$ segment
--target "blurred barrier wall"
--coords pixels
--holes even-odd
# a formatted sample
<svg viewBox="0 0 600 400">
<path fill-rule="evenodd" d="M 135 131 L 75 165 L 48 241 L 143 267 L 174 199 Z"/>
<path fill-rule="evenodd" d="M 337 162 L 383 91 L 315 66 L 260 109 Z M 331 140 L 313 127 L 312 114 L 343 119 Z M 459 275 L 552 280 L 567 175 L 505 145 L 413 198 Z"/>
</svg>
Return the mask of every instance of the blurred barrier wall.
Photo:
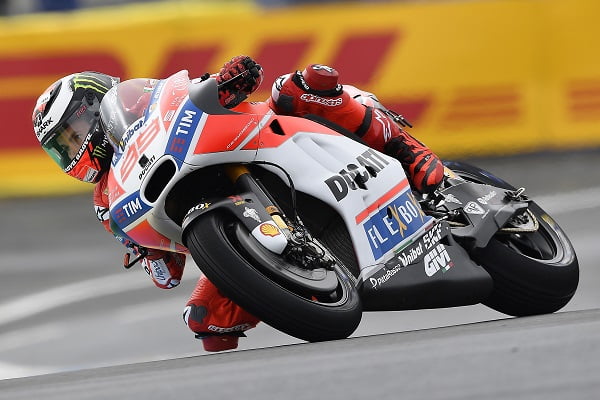
<svg viewBox="0 0 600 400">
<path fill-rule="evenodd" d="M 31 112 L 37 96 L 58 77 L 80 70 L 96 70 L 123 77 L 163 77 L 181 69 L 188 69 L 193 77 L 218 70 L 225 61 L 238 54 L 249 54 L 258 60 L 267 71 L 264 86 L 250 99 L 261 100 L 268 96 L 273 78 L 314 62 L 332 65 L 339 70 L 344 82 L 376 93 L 385 104 L 406 116 L 416 126 L 410 131 L 444 157 L 502 154 L 551 149 L 581 148 L 600 145 L 600 55 L 593 46 L 600 36 L 600 2 L 596 0 L 492 0 L 430 3 L 348 3 L 269 10 L 262 10 L 244 2 L 230 7 L 201 5 L 184 2 L 140 5 L 98 10 L 0 19 L 0 180 L 0 196 L 90 190 L 90 185 L 72 182 L 38 148 L 31 126 Z"/>
</svg>

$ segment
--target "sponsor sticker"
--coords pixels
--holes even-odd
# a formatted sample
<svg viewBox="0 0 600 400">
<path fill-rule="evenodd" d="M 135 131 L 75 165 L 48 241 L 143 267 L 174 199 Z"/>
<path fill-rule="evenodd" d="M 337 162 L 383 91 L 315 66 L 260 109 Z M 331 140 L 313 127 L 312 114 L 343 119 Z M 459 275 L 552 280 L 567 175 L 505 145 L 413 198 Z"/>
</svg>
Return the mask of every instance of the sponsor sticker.
<svg viewBox="0 0 600 400">
<path fill-rule="evenodd" d="M 228 197 L 233 203 L 234 205 L 239 206 L 246 203 L 246 202 L 241 196 L 237 195 L 233 195 Z"/>
<path fill-rule="evenodd" d="M 122 228 L 127 226 L 139 218 L 151 209 L 151 207 L 142 201 L 139 195 L 139 190 L 124 199 L 111 209 L 110 215 L 112 220 L 114 221 Z"/>
<path fill-rule="evenodd" d="M 484 209 L 478 204 L 474 201 L 470 201 L 465 205 L 464 210 L 467 214 L 481 215 L 485 213 Z"/>
<path fill-rule="evenodd" d="M 451 193 L 446 193 L 448 194 L 443 194 L 444 200 L 449 203 L 453 203 L 455 204 L 462 205 L 463 203 L 455 196 Z"/>
<path fill-rule="evenodd" d="M 259 223 L 262 222 L 258 213 L 256 209 L 252 208 L 246 206 L 244 212 L 243 211 L 243 216 L 247 218 L 251 218 L 255 220 Z"/>
<path fill-rule="evenodd" d="M 388 203 L 385 207 L 381 207 L 377 212 L 365 221 L 363 227 L 371 248 L 373 255 L 376 260 L 382 257 L 384 254 L 398 246 L 403 240 L 408 238 L 412 235 L 425 224 L 431 220 L 431 217 L 424 215 L 410 190 L 406 190 Z"/>
<path fill-rule="evenodd" d="M 182 106 L 177 116 L 170 129 L 169 135 L 170 135 L 167 147 L 167 151 L 174 156 L 179 157 L 186 154 L 188 150 L 197 127 L 203 113 L 195 107 L 191 101 L 187 100 Z"/>
<path fill-rule="evenodd" d="M 427 276 L 431 277 L 439 271 L 445 272 L 455 265 L 454 264 L 450 257 L 448 252 L 443 244 L 439 243 L 426 254 L 424 258 L 425 270 Z"/>
<path fill-rule="evenodd" d="M 374 290 L 383 285 L 403 268 L 417 264 L 427 256 L 430 258 L 425 266 L 426 272 L 432 272 L 431 276 L 442 268 L 436 268 L 437 264 L 434 254 L 439 256 L 439 251 L 435 250 L 440 244 L 441 239 L 448 233 L 449 228 L 441 223 L 437 223 L 430 228 L 420 237 L 414 242 L 402 248 L 395 250 L 396 254 L 394 258 L 387 262 L 385 267 L 369 278 L 369 282 Z"/>
<path fill-rule="evenodd" d="M 264 223 L 260 225 L 259 229 L 260 233 L 266 236 L 273 237 L 279 235 L 280 235 L 280 231 L 277 228 L 277 227 L 269 223 Z"/>
<path fill-rule="evenodd" d="M 211 204 L 210 202 L 205 202 L 198 204 L 188 210 L 189 211 L 185 214 L 184 219 L 189 216 L 192 212 L 205 210 L 209 208 Z"/>
<path fill-rule="evenodd" d="M 497 193 L 496 192 L 494 189 L 487 194 L 481 197 L 477 198 L 477 201 L 482 204 L 486 205 L 491 199 L 495 197 Z"/>
</svg>

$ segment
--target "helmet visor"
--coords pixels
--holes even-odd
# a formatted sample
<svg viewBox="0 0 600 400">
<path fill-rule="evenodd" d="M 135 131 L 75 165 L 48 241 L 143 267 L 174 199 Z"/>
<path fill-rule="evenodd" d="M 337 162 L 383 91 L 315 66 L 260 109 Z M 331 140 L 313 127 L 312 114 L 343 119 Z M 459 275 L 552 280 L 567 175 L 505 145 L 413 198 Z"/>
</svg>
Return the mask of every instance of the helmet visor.
<svg viewBox="0 0 600 400">
<path fill-rule="evenodd" d="M 84 104 L 62 123 L 55 128 L 51 135 L 42 143 L 42 147 L 61 168 L 66 172 L 72 169 L 83 155 L 91 137 L 97 126 L 99 118 L 98 108 L 99 108 L 97 101 L 91 107 Z"/>
</svg>

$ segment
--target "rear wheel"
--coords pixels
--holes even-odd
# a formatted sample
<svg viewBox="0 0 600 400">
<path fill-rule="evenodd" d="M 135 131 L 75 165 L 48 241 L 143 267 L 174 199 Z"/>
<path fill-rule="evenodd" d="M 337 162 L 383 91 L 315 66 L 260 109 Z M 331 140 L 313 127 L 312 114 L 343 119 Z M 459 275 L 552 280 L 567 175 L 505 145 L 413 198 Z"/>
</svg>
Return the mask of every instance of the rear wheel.
<svg viewBox="0 0 600 400">
<path fill-rule="evenodd" d="M 227 213 L 210 212 L 199 217 L 186 228 L 184 240 L 193 258 L 203 272 L 223 293 L 237 304 L 271 326 L 294 337 L 308 341 L 321 341 L 345 338 L 351 335 L 359 324 L 362 316 L 362 307 L 353 279 L 344 267 L 338 263 L 327 269 L 317 268 L 310 270 L 303 268 L 264 248 L 252 237 L 244 226 Z"/>
<path fill-rule="evenodd" d="M 579 277 L 579 269 L 576 254 L 568 238 L 556 222 L 540 207 L 533 201 L 528 209 L 540 226 L 533 232 L 497 233 L 485 248 L 475 250 L 472 255 L 476 262 L 483 266 L 492 277 L 494 282 L 494 290 L 484 304 L 507 315 L 523 316 L 556 312 L 568 303 L 577 289 Z M 468 164 L 456 162 L 446 162 L 445 165 L 462 178 L 473 182 L 487 184 L 512 190 L 516 189 L 506 182 L 481 169 Z"/>
</svg>

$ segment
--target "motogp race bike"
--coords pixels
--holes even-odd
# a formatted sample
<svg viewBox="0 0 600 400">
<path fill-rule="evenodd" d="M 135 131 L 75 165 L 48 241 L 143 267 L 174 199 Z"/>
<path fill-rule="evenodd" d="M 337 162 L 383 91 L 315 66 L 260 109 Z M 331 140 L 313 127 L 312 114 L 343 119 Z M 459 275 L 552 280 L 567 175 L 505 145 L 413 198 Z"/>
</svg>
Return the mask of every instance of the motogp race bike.
<svg viewBox="0 0 600 400">
<path fill-rule="evenodd" d="M 312 119 L 275 115 L 265 103 L 243 103 L 231 111 L 218 103 L 218 87 L 214 78 L 191 84 L 185 70 L 158 82 L 149 93 L 143 93 L 143 79 L 122 82 L 107 93 L 101 105 L 101 121 L 116 151 L 109 177 L 110 214 L 113 231 L 142 246 L 190 254 L 203 273 L 230 299 L 276 329 L 308 342 L 346 338 L 358 327 L 363 311 L 401 310 L 450 307 L 482 303 L 507 315 L 522 316 L 558 311 L 573 297 L 578 283 L 578 263 L 573 247 L 557 223 L 523 192 L 486 171 L 464 163 L 447 162 L 444 181 L 435 194 L 426 197 L 413 193 L 400 162 L 371 148 L 347 132 Z M 143 95 L 150 99 L 142 115 L 125 106 Z"/>
</svg>

